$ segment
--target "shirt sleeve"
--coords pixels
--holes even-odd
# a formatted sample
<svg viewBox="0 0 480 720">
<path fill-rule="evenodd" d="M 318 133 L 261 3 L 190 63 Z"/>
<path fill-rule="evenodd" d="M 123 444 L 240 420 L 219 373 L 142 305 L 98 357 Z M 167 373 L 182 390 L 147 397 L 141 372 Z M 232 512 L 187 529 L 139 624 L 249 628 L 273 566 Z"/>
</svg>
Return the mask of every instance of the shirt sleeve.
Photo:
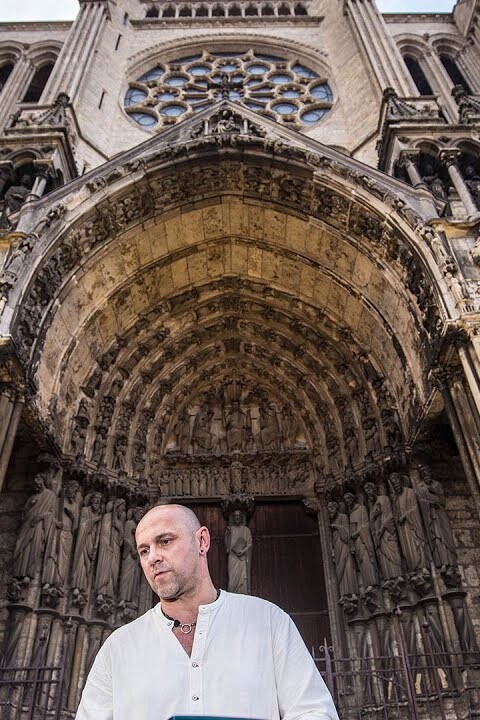
<svg viewBox="0 0 480 720">
<path fill-rule="evenodd" d="M 76 715 L 75 720 L 113 720 L 114 716 L 113 709 L 113 700 L 111 662 L 108 639 L 98 653 L 88 676 L 86 684 L 83 691 L 80 704 Z"/>
<path fill-rule="evenodd" d="M 339 720 L 332 698 L 325 684 L 292 619 L 284 611 L 280 611 L 275 619 L 273 633 L 273 647 L 276 683 L 280 718 L 284 720 Z"/>
</svg>

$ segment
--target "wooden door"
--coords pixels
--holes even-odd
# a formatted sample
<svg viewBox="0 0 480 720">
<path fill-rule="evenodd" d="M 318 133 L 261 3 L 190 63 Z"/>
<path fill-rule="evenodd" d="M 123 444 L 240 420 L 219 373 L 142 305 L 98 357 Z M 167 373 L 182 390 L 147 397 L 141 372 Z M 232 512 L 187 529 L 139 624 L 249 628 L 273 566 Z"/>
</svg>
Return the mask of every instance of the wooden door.
<svg viewBox="0 0 480 720">
<path fill-rule="evenodd" d="M 252 569 L 252 594 L 274 602 L 292 616 L 309 649 L 323 644 L 325 636 L 330 642 L 330 634 L 322 555 L 317 520 L 306 513 L 302 503 L 297 501 L 275 502 L 259 502 L 255 506 L 255 511 L 249 523 L 253 538 Z M 212 544 L 209 556 L 209 563 L 213 581 L 216 587 L 227 588 L 227 561 L 224 543 L 226 523 L 217 504 L 191 505 L 202 523 L 209 527 L 212 537 Z"/>
</svg>

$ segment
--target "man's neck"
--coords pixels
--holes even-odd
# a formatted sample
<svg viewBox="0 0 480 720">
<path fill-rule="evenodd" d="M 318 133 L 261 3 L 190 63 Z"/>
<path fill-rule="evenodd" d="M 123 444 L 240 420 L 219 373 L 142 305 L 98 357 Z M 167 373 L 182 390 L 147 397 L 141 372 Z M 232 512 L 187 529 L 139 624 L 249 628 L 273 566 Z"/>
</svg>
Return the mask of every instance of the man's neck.
<svg viewBox="0 0 480 720">
<path fill-rule="evenodd" d="M 181 622 L 189 622 L 196 621 L 198 614 L 198 610 L 201 605 L 206 605 L 214 602 L 217 598 L 217 591 L 210 579 L 203 587 L 196 590 L 191 596 L 187 595 L 183 595 L 177 599 L 171 600 L 165 599 L 161 600 L 162 611 L 170 617 Z"/>
</svg>

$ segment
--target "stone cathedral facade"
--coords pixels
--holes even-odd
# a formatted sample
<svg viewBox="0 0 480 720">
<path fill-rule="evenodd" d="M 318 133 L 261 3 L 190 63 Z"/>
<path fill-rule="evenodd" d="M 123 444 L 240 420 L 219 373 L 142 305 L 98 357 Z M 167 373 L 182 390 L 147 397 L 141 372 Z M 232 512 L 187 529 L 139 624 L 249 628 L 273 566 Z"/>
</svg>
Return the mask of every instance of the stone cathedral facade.
<svg viewBox="0 0 480 720">
<path fill-rule="evenodd" d="M 1 718 L 74 717 L 85 678 L 99 647 L 112 631 L 147 610 L 155 600 L 139 573 L 134 530 L 145 509 L 158 502 L 182 502 L 194 508 L 212 531 L 211 570 L 217 587 L 256 594 L 276 602 L 292 615 L 334 693 L 343 718 L 474 718 L 480 713 L 480 1 L 459 0 L 452 14 L 381 15 L 372 0 L 82 0 L 75 22 L 0 24 L 0 605 L 1 657 L 0 714 Z"/>
</svg>

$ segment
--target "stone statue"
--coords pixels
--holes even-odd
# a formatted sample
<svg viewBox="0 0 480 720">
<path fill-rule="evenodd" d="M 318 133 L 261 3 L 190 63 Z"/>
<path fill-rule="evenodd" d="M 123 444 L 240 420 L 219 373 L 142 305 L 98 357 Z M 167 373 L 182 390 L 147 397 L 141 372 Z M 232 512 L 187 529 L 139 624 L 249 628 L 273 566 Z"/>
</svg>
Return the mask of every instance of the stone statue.
<svg viewBox="0 0 480 720">
<path fill-rule="evenodd" d="M 23 520 L 19 533 L 15 549 L 14 558 L 13 576 L 20 579 L 24 586 L 28 586 L 34 575 L 36 570 L 41 568 L 43 558 L 51 558 L 52 563 L 56 564 L 56 553 L 57 547 L 56 540 L 58 500 L 57 496 L 51 488 L 48 476 L 42 472 L 35 476 L 34 483 L 35 492 L 27 501 L 24 511 Z"/>
<path fill-rule="evenodd" d="M 415 491 L 404 482 L 404 478 L 398 473 L 391 473 L 390 482 L 395 494 L 394 502 L 397 509 L 397 519 L 400 544 L 408 571 L 413 572 L 428 567 L 428 563 L 425 552 L 426 542 L 420 511 Z"/>
<path fill-rule="evenodd" d="M 397 578 L 402 576 L 401 559 L 396 533 L 391 503 L 387 495 L 379 492 L 373 483 L 367 482 L 364 487 L 370 506 L 369 516 L 373 539 L 382 576 L 386 581 Z"/>
<path fill-rule="evenodd" d="M 239 510 L 235 510 L 231 517 L 231 521 L 225 533 L 225 541 L 226 551 L 228 555 L 228 591 L 236 593 L 250 594 L 251 576 L 252 536 L 250 530 L 246 525 L 244 514 Z"/>
<path fill-rule="evenodd" d="M 62 524 L 60 534 L 60 538 L 58 564 L 58 574 L 60 582 L 64 587 L 67 581 L 73 546 L 73 539 L 79 523 L 79 495 L 80 487 L 78 481 L 72 480 L 66 484 L 63 507 Z"/>
<path fill-rule="evenodd" d="M 190 443 L 190 423 L 188 414 L 186 409 L 183 409 L 174 426 L 173 430 L 175 437 L 175 442 L 177 451 L 183 454 L 187 454 Z"/>
<path fill-rule="evenodd" d="M 91 567 L 97 551 L 97 539 L 101 515 L 102 497 L 100 493 L 95 492 L 85 498 L 85 502 L 81 512 L 79 525 L 74 554 L 72 584 L 72 603 L 82 608 L 86 603 Z"/>
<path fill-rule="evenodd" d="M 128 620 L 132 620 L 138 607 L 138 595 L 141 570 L 136 547 L 135 536 L 136 528 L 144 513 L 142 508 L 138 507 L 128 511 L 127 518 L 124 529 L 121 570 L 119 593 L 120 600 L 119 607 L 122 611 L 124 619 Z"/>
<path fill-rule="evenodd" d="M 341 599 L 346 598 L 350 600 L 357 596 L 358 590 L 356 572 L 353 557 L 351 550 L 351 541 L 349 523 L 347 515 L 340 513 L 336 502 L 332 501 L 328 503 L 328 513 L 329 511 L 333 555 L 339 590 Z"/>
<path fill-rule="evenodd" d="M 420 595 L 431 589 L 431 576 L 428 568 L 429 564 L 426 553 L 427 543 L 423 527 L 420 509 L 415 492 L 408 484 L 408 478 L 404 478 L 398 473 L 392 473 L 389 478 L 394 494 L 393 502 L 396 513 L 395 519 L 397 525 L 398 535 L 405 565 L 410 577 L 410 581 Z"/>
<path fill-rule="evenodd" d="M 116 499 L 107 501 L 106 509 L 101 522 L 95 583 L 95 588 L 97 596 L 97 604 L 107 613 L 107 608 L 103 606 L 107 598 L 112 599 L 115 594 L 120 568 L 120 560 L 124 531 L 124 525 L 126 513 L 125 508 L 126 504 L 124 499 Z"/>
<path fill-rule="evenodd" d="M 464 173 L 464 177 L 465 183 L 469 190 L 473 200 L 475 203 L 478 209 L 480 209 L 480 176 L 477 174 L 473 165 L 470 164 L 465 167 Z"/>
<path fill-rule="evenodd" d="M 424 168 L 425 175 L 422 175 L 422 180 L 436 197 L 444 201 L 448 199 L 444 183 L 440 178 L 438 174 L 436 174 L 432 163 L 426 162 Z"/>
<path fill-rule="evenodd" d="M 449 567 L 456 567 L 457 559 L 454 540 L 449 521 L 445 509 L 445 501 L 443 488 L 440 482 L 434 480 L 430 470 L 427 466 L 421 466 L 420 471 L 420 479 L 416 489 L 423 519 L 435 566 L 446 572 Z"/>
<path fill-rule="evenodd" d="M 30 194 L 33 183 L 32 177 L 28 175 L 24 175 L 20 178 L 19 185 L 12 185 L 6 192 L 4 197 L 5 205 L 11 213 L 17 212 L 24 203 L 28 195 Z"/>
<path fill-rule="evenodd" d="M 282 445 L 284 450 L 286 449 L 295 447 L 299 430 L 298 421 L 288 405 L 284 405 L 282 410 L 281 423 L 281 429 Z"/>
<path fill-rule="evenodd" d="M 201 407 L 195 418 L 192 437 L 194 452 L 206 453 L 211 452 L 213 445 L 214 438 L 210 430 L 210 426 L 213 414 L 211 407 L 206 404 Z"/>
<path fill-rule="evenodd" d="M 240 405 L 238 401 L 233 401 L 230 412 L 226 415 L 226 423 L 227 443 L 229 450 L 234 450 L 241 451 L 245 449 L 246 433 L 249 422 L 247 415 L 240 409 Z"/>
<path fill-rule="evenodd" d="M 351 538 L 354 544 L 354 549 L 362 583 L 365 590 L 370 592 L 378 583 L 378 573 L 373 540 L 370 531 L 368 512 L 364 504 L 357 500 L 352 493 L 347 493 L 343 496 L 349 512 L 349 518 Z"/>
<path fill-rule="evenodd" d="M 265 450 L 278 449 L 278 444 L 280 433 L 277 417 L 274 407 L 264 400 L 261 401 L 259 408 L 259 417 L 260 433 L 261 447 Z"/>
</svg>

